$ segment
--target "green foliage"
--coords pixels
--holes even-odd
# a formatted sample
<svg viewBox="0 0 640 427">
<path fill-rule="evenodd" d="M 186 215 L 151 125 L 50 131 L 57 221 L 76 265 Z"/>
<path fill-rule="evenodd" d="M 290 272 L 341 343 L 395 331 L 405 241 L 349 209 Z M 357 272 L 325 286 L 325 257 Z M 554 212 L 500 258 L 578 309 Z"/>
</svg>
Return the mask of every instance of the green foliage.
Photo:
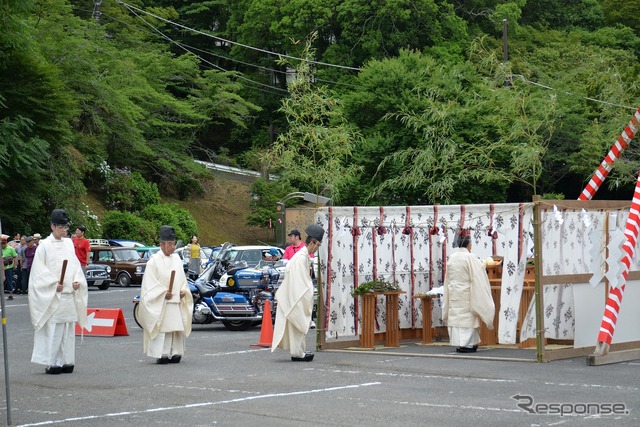
<svg viewBox="0 0 640 427">
<path fill-rule="evenodd" d="M 129 212 L 112 211 L 106 211 L 102 219 L 103 231 L 103 236 L 107 238 L 130 239 L 140 241 L 147 244 L 157 241 L 158 230 L 154 223 Z"/>
<path fill-rule="evenodd" d="M 545 193 L 541 195 L 541 198 L 547 200 L 564 200 L 565 198 L 564 194 L 560 193 Z"/>
<path fill-rule="evenodd" d="M 471 203 L 529 200 L 531 194 L 561 193 L 575 198 L 638 107 L 640 64 L 640 3 L 634 0 L 477 0 L 444 2 L 436 0 L 292 0 L 284 3 L 271 0 L 160 0 L 147 9 L 159 16 L 195 27 L 198 33 L 175 27 L 142 13 L 137 16 L 118 2 L 101 2 L 99 20 L 92 16 L 93 3 L 58 1 L 9 0 L 0 2 L 0 184 L 0 217 L 7 228 L 30 232 L 47 230 L 50 209 L 64 207 L 75 221 L 99 233 L 101 221 L 81 203 L 87 191 L 105 191 L 100 196 L 111 207 L 134 211 L 159 203 L 159 193 L 188 198 L 203 194 L 199 179 L 204 170 L 192 161 L 193 156 L 226 158 L 228 163 L 277 172 L 289 188 L 266 189 L 248 222 L 265 225 L 274 215 L 272 197 L 294 188 L 314 192 L 331 191 L 334 201 L 355 204 Z M 214 41 L 202 33 L 210 33 L 263 49 L 363 69 L 355 70 L 302 62 L 283 102 L 286 69 L 295 60 L 276 62 L 273 55 Z M 640 151 L 632 143 L 605 183 L 622 192 L 634 188 Z M 502 18 L 509 23 L 509 64 L 502 64 Z M 108 180 L 98 173 L 102 165 L 132 173 Z M 317 32 L 309 43 L 298 42 Z"/>
<path fill-rule="evenodd" d="M 279 135 L 270 154 L 271 163 L 280 167 L 276 170 L 282 179 L 295 183 L 298 188 L 309 189 L 316 194 L 330 194 L 334 202 L 338 200 L 348 178 L 354 175 L 359 168 L 350 161 L 353 149 L 360 139 L 360 134 L 347 124 L 339 107 L 339 102 L 326 87 L 312 85 L 313 72 L 309 63 L 304 61 L 297 65 L 295 78 L 289 83 L 290 97 L 283 99 L 281 110 L 288 120 L 288 128 L 286 132 Z M 311 41 L 306 46 L 304 57 L 308 59 L 312 58 Z"/>
<path fill-rule="evenodd" d="M 181 200 L 185 200 L 193 196 L 203 196 L 205 192 L 204 187 L 200 181 L 191 175 L 187 173 L 181 172 L 183 173 L 178 173 L 174 179 L 175 183 L 176 191 L 180 199 Z"/>
<path fill-rule="evenodd" d="M 140 217 L 152 224 L 153 224 L 154 236 L 153 241 L 158 241 L 158 234 L 159 230 L 162 225 L 169 225 L 175 228 L 176 234 L 176 240 L 181 240 L 188 243 L 190 236 L 199 234 L 197 224 L 191 214 L 186 210 L 181 208 L 175 204 L 157 204 L 150 205 L 140 212 Z"/>
<path fill-rule="evenodd" d="M 286 195 L 296 190 L 284 180 L 268 181 L 260 178 L 255 181 L 252 187 L 252 191 L 253 197 L 250 203 L 251 213 L 246 217 L 247 225 L 253 226 L 266 227 L 271 226 L 275 230 L 276 223 L 282 214 L 276 210 L 276 203 L 283 199 Z M 290 199 L 287 203 L 290 205 L 295 201 Z"/>
<path fill-rule="evenodd" d="M 137 240 L 149 244 L 157 243 L 159 240 L 159 230 L 162 225 L 169 225 L 175 228 L 176 232 L 176 240 L 188 241 L 190 235 L 197 235 L 197 224 L 191 215 L 185 210 L 173 204 L 154 204 L 146 207 L 139 215 L 128 212 L 114 211 L 107 211 L 104 216 L 103 223 L 104 236 L 108 238 L 116 238 Z"/>
<path fill-rule="evenodd" d="M 640 28 L 640 3 L 635 0 L 602 0 L 601 2 L 608 25 L 614 25 L 619 24 L 624 25 L 633 29 L 637 32 Z"/>
<path fill-rule="evenodd" d="M 118 169 L 110 169 L 107 164 L 103 164 L 101 170 L 104 178 L 105 204 L 112 209 L 123 211 L 136 212 L 143 210 L 148 206 L 156 204 L 160 202 L 160 195 L 156 184 L 146 181 L 139 172 L 131 172 L 128 168 Z"/>
<path fill-rule="evenodd" d="M 556 29 L 560 29 L 574 27 L 580 27 L 591 30 L 598 28 L 604 24 L 604 13 L 599 0 L 527 0 L 522 12 L 523 20 L 525 24 L 539 26 Z"/>
<path fill-rule="evenodd" d="M 351 295 L 355 297 L 361 295 L 369 293 L 380 292 L 396 292 L 401 290 L 398 284 L 394 282 L 390 282 L 379 279 L 359 284 L 356 288 L 351 291 Z"/>
<path fill-rule="evenodd" d="M 482 195 L 492 195 L 494 201 L 506 199 L 505 190 L 509 180 L 499 166 L 503 153 L 496 151 L 501 147 L 495 137 L 495 96 L 490 85 L 479 77 L 472 63 L 440 62 L 417 52 L 402 51 L 399 58 L 372 62 L 362 71 L 359 81 L 361 86 L 351 92 L 345 102 L 347 112 L 356 118 L 367 140 L 356 149 L 356 157 L 364 166 L 359 190 L 351 203 L 423 204 L 471 201 L 479 202 Z"/>
</svg>

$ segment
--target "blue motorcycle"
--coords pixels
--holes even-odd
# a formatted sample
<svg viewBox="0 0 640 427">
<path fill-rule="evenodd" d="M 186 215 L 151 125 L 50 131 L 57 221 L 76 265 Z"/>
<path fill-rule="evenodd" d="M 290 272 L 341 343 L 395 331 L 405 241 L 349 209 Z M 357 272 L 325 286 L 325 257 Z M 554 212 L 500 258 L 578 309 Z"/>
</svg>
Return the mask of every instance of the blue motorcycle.
<svg viewBox="0 0 640 427">
<path fill-rule="evenodd" d="M 222 261 L 210 266 L 195 280 L 188 279 L 189 287 L 192 293 L 194 302 L 194 309 L 192 319 L 192 324 L 208 324 L 219 321 L 229 330 L 234 331 L 246 330 L 261 323 L 266 300 L 271 300 L 272 319 L 275 319 L 275 304 L 273 298 L 279 277 L 278 271 L 270 268 L 249 268 L 241 264 L 229 269 Z M 134 321 L 142 328 L 138 320 L 138 311 L 140 296 L 133 298 L 134 308 Z"/>
</svg>

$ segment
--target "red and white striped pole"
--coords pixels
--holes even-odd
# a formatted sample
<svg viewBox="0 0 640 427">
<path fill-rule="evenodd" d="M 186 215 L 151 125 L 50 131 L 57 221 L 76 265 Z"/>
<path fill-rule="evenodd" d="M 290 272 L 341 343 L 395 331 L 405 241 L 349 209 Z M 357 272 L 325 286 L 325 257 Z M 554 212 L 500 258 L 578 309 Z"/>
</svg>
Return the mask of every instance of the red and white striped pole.
<svg viewBox="0 0 640 427">
<path fill-rule="evenodd" d="M 615 329 L 625 289 L 632 258 L 633 258 L 638 237 L 640 224 L 640 174 L 639 174 L 625 228 L 625 241 L 622 247 L 624 254 L 622 259 L 623 267 L 622 277 L 623 276 L 622 286 L 610 288 L 609 295 L 607 300 L 598 338 L 598 345 L 595 352 L 602 354 L 606 354 L 611 343 Z"/>
<path fill-rule="evenodd" d="M 618 139 L 614 144 L 598 168 L 589 182 L 580 195 L 578 200 L 591 200 L 606 178 L 613 167 L 613 163 L 620 158 L 621 155 L 628 146 L 637 131 L 640 120 L 640 108 L 638 108 L 627 126 L 623 131 Z"/>
</svg>

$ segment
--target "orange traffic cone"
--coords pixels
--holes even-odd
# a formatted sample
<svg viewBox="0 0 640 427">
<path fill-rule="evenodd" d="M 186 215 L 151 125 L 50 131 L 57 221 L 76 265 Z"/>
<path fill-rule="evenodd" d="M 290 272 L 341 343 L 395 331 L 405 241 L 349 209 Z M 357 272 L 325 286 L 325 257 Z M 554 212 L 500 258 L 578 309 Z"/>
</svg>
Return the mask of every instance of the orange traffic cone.
<svg viewBox="0 0 640 427">
<path fill-rule="evenodd" d="M 271 314 L 270 301 L 266 299 L 264 307 L 262 320 L 260 342 L 254 346 L 265 347 L 271 347 L 273 338 L 273 329 L 272 318 Z"/>
</svg>

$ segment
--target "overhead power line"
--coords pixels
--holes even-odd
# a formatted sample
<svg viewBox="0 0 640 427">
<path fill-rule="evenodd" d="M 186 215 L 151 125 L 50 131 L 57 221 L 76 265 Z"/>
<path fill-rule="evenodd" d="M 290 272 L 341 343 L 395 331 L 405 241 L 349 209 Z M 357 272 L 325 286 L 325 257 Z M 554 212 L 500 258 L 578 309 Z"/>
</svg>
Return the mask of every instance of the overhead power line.
<svg viewBox="0 0 640 427">
<path fill-rule="evenodd" d="M 243 47 L 252 50 L 277 56 L 311 63 L 319 65 L 357 71 L 361 71 L 361 68 L 334 64 L 296 57 L 289 55 L 278 53 L 255 47 L 226 39 L 195 29 L 183 25 L 161 17 L 152 13 L 128 4 L 121 0 L 116 0 L 116 2 L 122 4 L 130 10 L 135 10 L 177 27 L 193 32 L 210 37 L 223 42 Z"/>
<path fill-rule="evenodd" d="M 135 11 L 130 9 L 126 3 L 122 4 L 128 9 L 138 18 L 159 34 L 164 38 L 187 52 L 192 53 L 202 61 L 208 64 L 213 67 L 225 72 L 229 72 L 229 71 L 218 65 L 211 62 L 192 52 L 180 43 L 172 39 L 150 23 L 146 21 L 143 17 L 139 16 Z M 261 86 L 267 87 L 271 90 L 275 90 L 284 93 L 288 93 L 288 91 L 286 90 L 269 85 L 249 79 L 240 74 L 236 74 L 235 77 L 239 79 L 244 80 L 256 85 Z"/>
<path fill-rule="evenodd" d="M 361 68 L 345 66 L 296 57 L 284 54 L 274 52 L 248 45 L 226 39 L 195 29 L 186 26 L 161 17 L 157 15 L 131 5 L 121 0 L 116 0 L 116 2 L 122 4 L 144 22 L 173 43 L 195 55 L 212 66 L 225 71 L 223 68 L 204 59 L 187 49 L 180 43 L 172 40 L 133 11 L 135 10 L 155 18 L 171 25 L 227 43 L 243 47 L 252 50 L 277 56 L 306 62 L 326 66 L 357 71 L 361 71 Z M 565 91 L 564 93 L 568 95 L 581 97 L 586 100 L 616 107 L 634 110 L 635 111 L 637 107 L 634 107 L 618 104 Z M 515 77 L 526 83 L 549 90 L 557 91 L 557 89 L 546 85 L 529 80 L 525 76 L 518 74 L 511 74 L 511 78 Z M 244 78 L 252 83 L 266 86 L 274 90 L 285 90 L 260 83 Z M 278 70 L 273 70 L 257 65 L 245 63 L 243 64 L 278 72 Z M 326 81 L 332 83 L 353 86 L 349 84 L 336 82 Z M 234 61 L 242 63 L 243 62 L 230 58 L 225 58 Z M 215 57 L 214 53 L 207 52 Z"/>
</svg>

